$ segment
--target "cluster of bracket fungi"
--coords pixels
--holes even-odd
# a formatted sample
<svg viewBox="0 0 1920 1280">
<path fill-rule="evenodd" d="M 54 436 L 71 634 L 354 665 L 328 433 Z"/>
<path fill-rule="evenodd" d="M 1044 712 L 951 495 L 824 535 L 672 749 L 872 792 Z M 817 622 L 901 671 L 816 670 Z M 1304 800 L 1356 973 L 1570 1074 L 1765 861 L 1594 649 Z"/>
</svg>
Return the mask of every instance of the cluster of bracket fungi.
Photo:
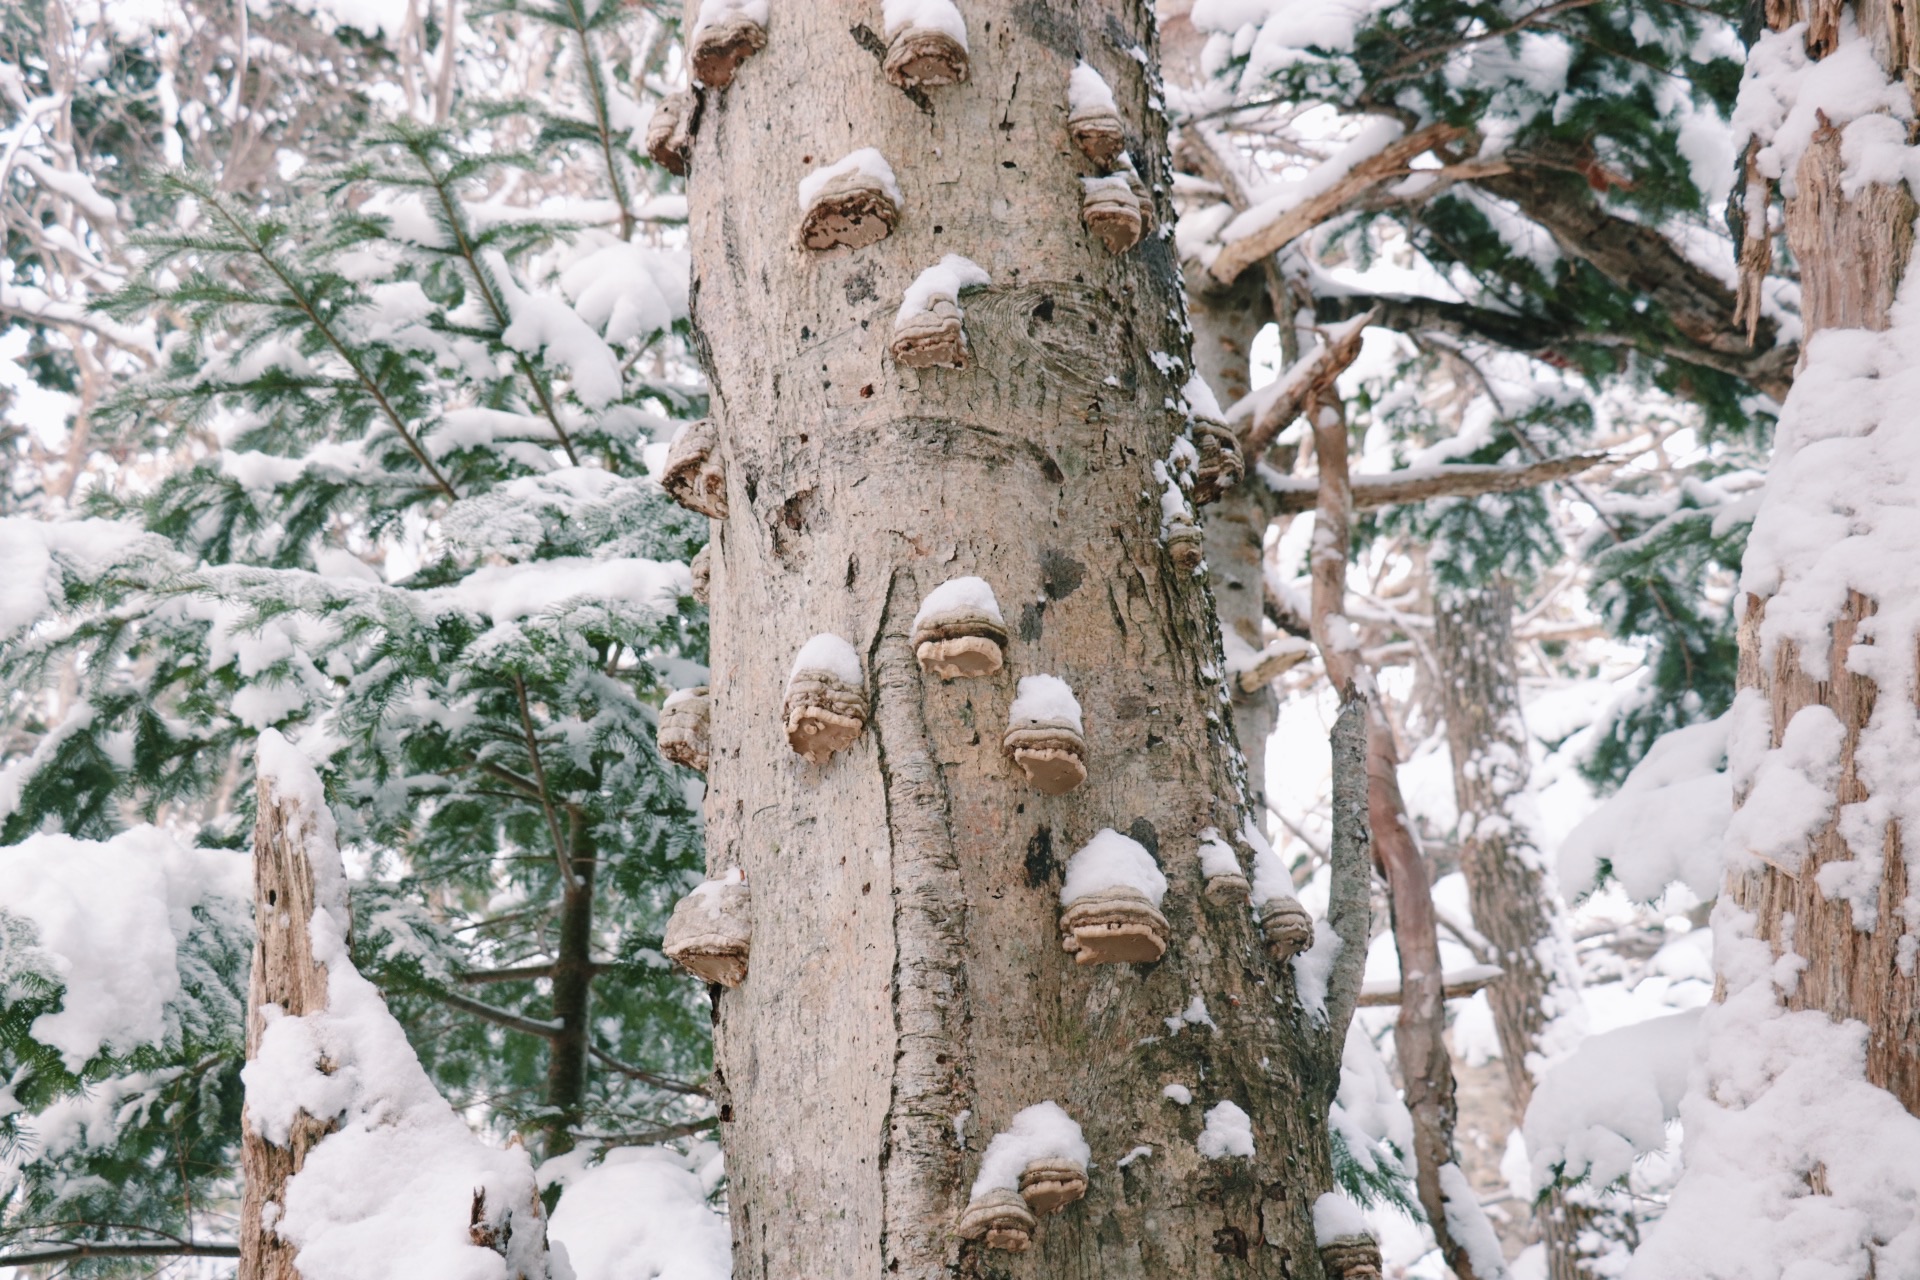
<svg viewBox="0 0 1920 1280">
<path fill-rule="evenodd" d="M 1067 125 L 1072 141 L 1096 172 L 1081 178 L 1083 226 L 1113 255 L 1124 254 L 1154 230 L 1154 202 L 1126 150 L 1126 129 L 1106 82 L 1083 61 L 1072 74 Z M 653 160 L 678 176 L 688 172 L 705 95 L 726 90 L 745 62 L 767 45 L 765 0 L 706 0 L 688 42 L 693 85 L 664 99 L 649 123 L 645 147 Z M 868 722 L 864 669 L 854 648 L 839 636 L 818 635 L 800 649 L 787 681 L 781 719 L 791 750 L 817 766 L 854 745 Z M 817 170 L 801 185 L 797 244 L 812 251 L 865 247 L 889 236 L 901 217 L 901 195 L 885 158 L 865 148 Z M 1005 669 L 1008 629 L 986 582 L 960 577 L 930 591 L 913 625 L 912 644 L 924 673 L 943 680 L 990 678 Z M 1088 777 L 1088 746 L 1078 704 L 1065 682 L 1048 675 L 1022 678 L 1002 747 L 1034 791 L 1056 798 L 1077 789 Z M 751 896 L 738 868 L 702 884 L 676 904 L 662 945 L 667 958 L 703 980 L 732 988 L 749 973 Z M 1061 941 L 1078 965 L 1152 963 L 1166 954 L 1170 930 L 1157 896 L 1132 883 L 1111 883 L 1062 902 Z M 1012 1186 L 978 1187 L 957 1226 L 960 1236 L 1016 1253 L 1030 1247 L 1038 1220 L 1085 1195 L 1085 1161 L 1051 1150 L 1030 1159 Z M 969 356 L 959 292 L 990 283 L 977 265 L 952 254 L 917 280 L 895 322 L 889 351 L 906 368 L 966 368 Z M 903 9 L 913 20 L 888 25 L 884 75 L 909 92 L 967 81 L 971 70 L 964 29 L 956 10 L 946 22 L 923 5 Z M 671 444 L 661 483 L 680 505 L 717 521 L 728 517 L 726 470 L 714 424 L 706 419 L 683 428 Z M 1186 471 L 1193 501 L 1211 503 L 1240 478 L 1243 466 L 1235 436 L 1223 422 L 1190 413 L 1193 448 Z M 710 691 L 703 686 L 674 694 L 660 710 L 659 747 L 666 759 L 705 772 L 709 758 Z M 1296 899 L 1281 896 L 1264 904 L 1259 919 L 1269 952 L 1284 961 L 1312 942 L 1313 923 Z M 1360 1242 L 1342 1241 L 1323 1250 L 1330 1273 L 1359 1280 L 1369 1274 Z M 1237 869 L 1208 874 L 1206 897 L 1221 906 L 1246 901 L 1249 883 Z M 1199 529 L 1191 520 L 1167 536 L 1168 554 L 1186 569 L 1199 564 Z M 707 600 L 712 555 L 705 547 L 692 562 L 694 596 Z M 1150 866 L 1153 858 L 1135 843 L 1107 830 L 1101 834 L 1133 845 Z"/>
</svg>

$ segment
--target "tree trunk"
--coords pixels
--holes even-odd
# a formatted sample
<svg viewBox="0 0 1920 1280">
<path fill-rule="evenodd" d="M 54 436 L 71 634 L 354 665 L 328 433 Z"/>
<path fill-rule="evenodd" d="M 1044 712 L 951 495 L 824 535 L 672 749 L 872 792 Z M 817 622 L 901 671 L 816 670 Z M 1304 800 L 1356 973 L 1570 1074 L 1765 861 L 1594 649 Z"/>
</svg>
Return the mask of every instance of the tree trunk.
<svg viewBox="0 0 1920 1280">
<path fill-rule="evenodd" d="M 1068 73 L 1083 56 L 1112 84 L 1148 187 L 1167 184 L 1163 119 L 1150 109 L 1151 11 L 1133 0 L 1061 6 L 982 0 L 966 5 L 972 76 L 962 84 L 902 93 L 883 77 L 877 6 L 781 5 L 765 45 L 703 109 L 689 187 L 697 321 L 705 350 L 729 513 L 712 540 L 713 742 L 707 803 L 710 870 L 744 869 L 755 916 L 749 977 L 718 996 L 715 1049 L 738 1278 L 895 1275 L 1320 1276 L 1309 1208 L 1332 1185 L 1325 1127 L 1339 1045 L 1298 1003 L 1292 967 L 1268 960 L 1250 912 L 1203 898 L 1196 839 L 1207 826 L 1237 833 L 1245 816 L 1220 685 L 1219 643 L 1202 583 L 1167 556 L 1153 465 L 1170 454 L 1182 371 L 1157 368 L 1155 353 L 1184 354 L 1179 288 L 1165 239 L 1113 257 L 1080 225 L 1082 160 L 1066 130 Z M 1086 1198 L 1040 1223 L 1031 1254 L 988 1253 L 954 1233 L 985 1143 L 1022 1108 L 1051 1098 L 1081 1123 L 1094 1157 Z M 1124 831 L 1154 853 L 1168 877 L 1169 952 L 1156 964 L 1076 966 L 1058 945 L 1059 894 L 1065 861 L 1103 827 Z M 845 637 L 861 653 L 872 715 L 864 735 L 822 765 L 796 757 L 783 737 L 783 683 L 796 650 L 822 631 Z M 796 247 L 796 184 L 812 170 L 869 145 L 886 155 L 903 191 L 897 227 L 877 244 L 817 252 Z M 1059 799 L 1032 792 L 1001 750 L 1015 677 L 1039 673 L 1065 678 L 1085 709 L 1089 780 Z M 917 665 L 911 624 L 924 594 L 959 574 L 986 578 L 1008 617 L 1007 669 L 986 678 L 941 682 Z M 906 285 L 947 253 L 966 254 L 994 281 L 962 298 L 971 367 L 912 372 L 888 358 L 888 331 Z M 1230 1099 L 1253 1117 L 1255 1156 L 1206 1160 L 1195 1146 L 1207 1109 Z M 1216 1026 L 1174 1020 L 1198 998 Z M 1162 1096 L 1176 1082 L 1194 1091 L 1191 1107 Z"/>
<path fill-rule="evenodd" d="M 1444 984 L 1429 869 L 1410 826 L 1397 777 L 1399 747 L 1344 610 L 1352 506 L 1347 422 L 1332 389 L 1308 403 L 1304 412 L 1312 426 L 1320 486 L 1311 560 L 1313 631 L 1328 677 L 1343 691 L 1359 689 L 1366 693 L 1368 710 L 1366 757 L 1369 820 L 1374 858 L 1388 889 L 1392 928 L 1401 974 L 1401 993 L 1395 1029 L 1395 1051 L 1406 1106 L 1413 1121 L 1417 1195 L 1446 1263 L 1461 1280 L 1491 1280 L 1505 1274 L 1499 1258 L 1475 1257 L 1461 1224 L 1483 1217 L 1477 1201 L 1465 1195 L 1464 1174 L 1449 1188 L 1448 1170 L 1459 1173 L 1453 1144 L 1456 1121 L 1455 1082 L 1445 1032 Z"/>
<path fill-rule="evenodd" d="M 316 904 L 313 870 L 306 854 L 307 831 L 316 819 L 294 801 L 276 794 L 263 776 L 258 786 L 254 857 L 254 915 L 256 936 L 249 987 L 246 1056 L 254 1060 L 266 1027 L 265 1005 L 275 1005 L 288 1016 L 301 1016 L 327 1008 L 327 969 L 314 959 L 309 928 Z M 301 1112 L 292 1125 L 286 1146 L 276 1145 L 257 1133 L 249 1114 L 243 1110 L 241 1164 L 244 1187 L 240 1236 L 240 1280 L 300 1280 L 294 1264 L 295 1248 L 271 1229 L 288 1180 L 300 1171 L 310 1150 L 335 1127 Z"/>
<path fill-rule="evenodd" d="M 1512 629 L 1513 595 L 1504 581 L 1469 590 L 1440 593 L 1435 605 L 1435 644 L 1461 833 L 1461 857 L 1475 929 L 1491 944 L 1491 960 L 1503 974 L 1487 988 L 1508 1081 L 1512 1125 L 1523 1119 L 1534 1088 L 1533 1059 L 1547 1050 L 1541 1043 L 1554 1019 L 1578 1009 L 1577 970 L 1553 878 L 1521 811 L 1530 771 L 1528 740 L 1522 718 Z M 1596 1228 L 1592 1212 L 1556 1188 L 1537 1209 L 1551 1280 L 1582 1280 L 1579 1233 Z"/>
<path fill-rule="evenodd" d="M 591 1035 L 592 944 L 597 863 L 584 814 L 569 813 L 572 834 L 570 854 L 571 884 L 563 885 L 557 943 L 551 981 L 553 1020 L 559 1025 L 550 1042 L 545 1103 L 548 1109 L 544 1153 L 547 1159 L 573 1149 L 586 1095 Z"/>
</svg>

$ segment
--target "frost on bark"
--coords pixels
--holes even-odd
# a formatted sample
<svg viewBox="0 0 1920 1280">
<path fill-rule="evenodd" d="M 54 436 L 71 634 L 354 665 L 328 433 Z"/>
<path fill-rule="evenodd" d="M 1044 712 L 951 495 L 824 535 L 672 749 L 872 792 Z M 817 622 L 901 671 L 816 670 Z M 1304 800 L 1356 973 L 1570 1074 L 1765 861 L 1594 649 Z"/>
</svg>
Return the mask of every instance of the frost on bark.
<svg viewBox="0 0 1920 1280">
<path fill-rule="evenodd" d="M 1151 13 L 1123 0 L 1067 7 L 985 0 L 965 6 L 971 65 L 966 83 L 904 92 L 886 79 L 884 41 L 841 6 L 781 5 L 762 49 L 702 113 L 689 188 L 696 304 L 728 497 L 712 541 L 712 730 L 706 807 L 711 868 L 740 867 L 755 887 L 752 974 L 716 999 L 716 1078 L 729 1171 L 736 1277 L 1093 1275 L 1319 1277 L 1310 1206 L 1331 1184 L 1325 1118 L 1337 1075 L 1337 1041 L 1299 1004 L 1292 967 L 1268 959 L 1250 910 L 1205 899 L 1197 849 L 1203 829 L 1237 833 L 1245 819 L 1205 582 L 1169 558 L 1155 467 L 1172 453 L 1183 374 L 1161 371 L 1155 353 L 1185 356 L 1181 299 L 1167 241 L 1156 235 L 1116 256 L 1081 225 L 1082 179 L 1093 171 L 1068 132 L 1067 79 L 1084 58 L 1113 86 L 1159 226 L 1166 226 L 1164 122 L 1148 109 Z M 1030 1250 L 1016 1256 L 957 1235 L 986 1142 L 1024 1108 L 1049 1100 L 1080 1124 L 1092 1153 L 1086 1196 L 1038 1222 Z M 1076 965 L 1059 943 L 1060 890 L 1067 857 L 1108 826 L 1150 850 L 1167 879 L 1168 954 L 1154 964 Z M 787 747 L 781 709 L 790 655 L 822 631 L 851 640 L 864 667 L 871 714 L 864 734 L 828 759 L 804 760 Z M 864 147 L 885 154 L 902 193 L 890 235 L 862 247 L 799 248 L 796 184 L 816 168 Z M 986 579 L 1007 615 L 1005 667 L 980 679 L 944 680 L 916 661 L 913 618 L 927 591 L 960 574 Z M 1039 673 L 1066 680 L 1084 712 L 1087 781 L 1058 798 L 1035 791 L 1002 745 L 1018 679 Z M 892 321 L 907 285 L 950 252 L 975 261 L 995 283 L 966 294 L 967 369 L 902 367 L 887 354 Z M 1198 1145 L 1207 1110 L 1227 1101 L 1251 1116 L 1255 1153 L 1206 1158 Z M 1194 1091 L 1184 1108 L 1161 1093 L 1172 1082 Z"/>
<path fill-rule="evenodd" d="M 1577 967 L 1552 875 L 1528 825 L 1525 808 L 1530 759 L 1521 708 L 1512 629 L 1513 594 L 1503 581 L 1472 589 L 1440 593 L 1435 606 L 1435 645 L 1460 824 L 1460 855 L 1475 929 L 1489 946 L 1484 959 L 1503 971 L 1487 988 L 1508 1082 L 1512 1124 L 1519 1124 L 1533 1095 L 1537 1060 L 1552 1053 L 1553 1023 L 1578 1012 Z M 1551 1280 L 1581 1280 L 1579 1236 L 1594 1227 L 1592 1212 L 1556 1188 L 1537 1209 Z"/>
</svg>

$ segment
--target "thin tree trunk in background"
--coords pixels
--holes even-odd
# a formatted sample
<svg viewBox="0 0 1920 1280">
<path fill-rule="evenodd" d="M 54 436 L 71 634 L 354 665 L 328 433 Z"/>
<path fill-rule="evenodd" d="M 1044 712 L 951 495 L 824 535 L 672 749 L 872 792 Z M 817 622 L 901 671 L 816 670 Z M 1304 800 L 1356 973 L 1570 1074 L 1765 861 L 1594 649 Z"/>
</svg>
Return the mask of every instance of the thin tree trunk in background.
<svg viewBox="0 0 1920 1280">
<path fill-rule="evenodd" d="M 1514 601 L 1510 586 L 1499 580 L 1470 590 L 1440 590 L 1435 601 L 1435 647 L 1459 819 L 1461 859 L 1475 928 L 1492 946 L 1491 961 L 1504 971 L 1487 989 L 1509 1087 L 1510 1127 L 1522 1121 L 1535 1086 L 1532 1063 L 1554 1018 L 1570 1013 L 1579 998 L 1577 970 L 1554 881 L 1521 808 L 1531 772 L 1528 739 L 1522 717 L 1512 625 Z M 1556 1188 L 1537 1209 L 1551 1280 L 1583 1280 L 1579 1233 L 1595 1228 L 1594 1213 Z"/>
<path fill-rule="evenodd" d="M 1313 432 L 1320 487 L 1311 560 L 1313 631 L 1330 679 L 1341 690 L 1365 690 L 1369 710 L 1367 744 L 1368 806 L 1374 857 L 1388 888 L 1394 937 L 1401 971 L 1401 996 L 1395 1030 L 1395 1048 L 1405 1102 L 1413 1120 L 1417 1194 L 1447 1264 L 1461 1280 L 1489 1280 L 1504 1273 L 1497 1259 L 1474 1258 L 1458 1225 L 1466 1214 L 1481 1214 L 1477 1201 L 1447 1193 L 1447 1169 L 1459 1173 L 1454 1150 L 1455 1082 L 1445 1037 L 1444 990 L 1430 872 L 1409 824 L 1397 779 L 1398 753 L 1393 731 L 1344 612 L 1352 503 L 1348 459 L 1347 424 L 1336 394 L 1330 390 L 1305 407 Z"/>
<path fill-rule="evenodd" d="M 717 998 L 716 1063 L 738 1279 L 998 1274 L 1319 1277 L 1310 1206 L 1332 1184 L 1325 1126 L 1339 1046 L 1297 1000 L 1292 967 L 1268 960 L 1249 910 L 1206 901 L 1196 854 L 1200 830 L 1237 831 L 1246 815 L 1218 678 L 1219 646 L 1203 584 L 1166 555 L 1153 463 L 1169 456 L 1181 373 L 1159 371 L 1153 353 L 1184 354 L 1177 275 L 1163 239 L 1112 257 L 1080 225 L 1082 160 L 1066 132 L 1066 80 L 1084 57 L 1112 84 L 1148 188 L 1168 185 L 1163 120 L 1149 109 L 1152 15 L 1130 0 L 1062 7 L 983 0 L 965 5 L 972 67 L 968 82 L 904 94 L 882 77 L 877 7 L 780 5 L 762 50 L 704 104 L 689 183 L 696 317 L 706 353 L 729 512 L 712 539 L 712 754 L 706 805 L 710 870 L 741 866 L 753 891 L 749 977 Z M 991 1254 L 954 1236 L 983 1147 L 1022 1107 L 1055 1100 L 1081 1124 L 1094 1156 L 1086 1198 L 1041 1222 L 1029 1255 Z M 1170 950 L 1152 966 L 1076 966 L 1058 944 L 1064 862 L 1104 826 L 1153 850 L 1169 880 Z M 794 756 L 783 735 L 783 688 L 794 653 L 819 632 L 840 634 L 862 654 L 872 718 L 854 746 L 818 766 Z M 876 245 L 814 253 L 795 247 L 798 181 L 862 146 L 882 151 L 903 190 L 898 226 Z M 971 573 L 992 584 L 1011 630 L 1005 671 L 951 684 L 921 673 L 910 636 L 921 597 L 947 579 Z M 1085 711 L 1089 780 L 1059 799 L 1032 792 L 1001 750 L 1015 678 L 1042 672 L 1068 680 Z M 906 286 L 948 252 L 967 255 L 994 281 L 962 299 L 971 367 L 911 372 L 888 358 L 888 332 Z M 1227 1100 L 1251 1114 L 1256 1154 L 1207 1160 L 1195 1146 L 1208 1110 Z M 1218 1029 L 1169 1017 L 1203 1007 Z M 1190 1107 L 1162 1095 L 1168 1083 L 1192 1089 Z"/>
<path fill-rule="evenodd" d="M 573 835 L 569 857 L 573 883 L 563 887 L 557 943 L 552 974 L 552 1016 L 558 1027 L 550 1041 L 545 1100 L 548 1113 L 543 1154 L 547 1159 L 573 1149 L 575 1130 L 580 1126 L 587 1089 L 591 1033 L 592 946 L 597 862 L 594 849 L 586 833 L 584 815 L 569 814 Z"/>
<path fill-rule="evenodd" d="M 301 1016 L 327 1008 L 327 969 L 314 959 L 309 929 L 315 906 L 315 883 L 305 844 L 306 829 L 316 820 L 294 801 L 275 794 L 266 778 L 259 782 L 254 854 L 254 915 L 256 934 L 249 988 L 246 1051 L 249 1062 L 257 1055 L 266 1026 L 265 1006 L 275 1005 L 287 1016 Z M 286 1182 L 300 1171 L 310 1150 L 335 1127 L 302 1112 L 295 1118 L 283 1147 L 257 1134 L 249 1113 L 242 1112 L 241 1172 L 244 1185 L 240 1234 L 240 1280 L 298 1280 L 294 1246 L 280 1238 L 262 1212 L 284 1203 Z"/>
</svg>

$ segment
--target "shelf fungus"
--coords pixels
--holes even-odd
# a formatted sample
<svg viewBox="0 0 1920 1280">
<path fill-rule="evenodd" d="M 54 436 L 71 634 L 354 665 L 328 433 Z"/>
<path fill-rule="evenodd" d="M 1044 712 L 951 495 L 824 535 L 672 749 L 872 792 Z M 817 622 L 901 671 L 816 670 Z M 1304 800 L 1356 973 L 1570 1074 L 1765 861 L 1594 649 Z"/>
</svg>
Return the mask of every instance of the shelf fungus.
<svg viewBox="0 0 1920 1280">
<path fill-rule="evenodd" d="M 1259 905 L 1261 929 L 1269 952 L 1276 960 L 1289 960 L 1305 951 L 1313 942 L 1314 928 L 1312 918 L 1301 903 L 1290 894 L 1278 894 Z"/>
<path fill-rule="evenodd" d="M 694 556 L 690 564 L 691 586 L 691 594 L 696 601 L 703 604 L 710 604 L 712 543 L 708 541 Z"/>
<path fill-rule="evenodd" d="M 1180 568 L 1190 571 L 1197 570 L 1204 560 L 1204 543 L 1202 529 L 1188 516 L 1183 514 L 1167 522 L 1165 530 L 1165 542 L 1170 557 Z"/>
<path fill-rule="evenodd" d="M 1243 475 L 1244 464 L 1237 436 L 1224 423 L 1196 417 L 1191 432 L 1198 452 L 1198 460 L 1193 473 L 1193 501 L 1203 505 L 1215 502 L 1238 482 Z"/>
<path fill-rule="evenodd" d="M 963 1238 L 981 1240 L 989 1247 L 1019 1253 L 1029 1247 L 1039 1219 L 1083 1197 L 1087 1188 L 1086 1168 L 1092 1157 L 1079 1125 L 1056 1103 L 1049 1101 L 1025 1108 L 1015 1116 L 1007 1129 L 995 1135 L 986 1149 L 958 1230 Z"/>
<path fill-rule="evenodd" d="M 674 763 L 705 772 L 709 763 L 711 698 L 709 688 L 703 685 L 676 691 L 665 700 L 660 711 L 657 738 L 658 748 L 663 756 Z"/>
<path fill-rule="evenodd" d="M 717 433 L 711 420 L 702 419 L 686 424 L 676 433 L 670 445 L 661 482 L 668 495 L 685 508 L 714 519 L 723 519 L 727 516 L 726 474 L 719 450 Z"/>
<path fill-rule="evenodd" d="M 646 152 L 654 162 L 676 176 L 684 176 L 688 171 L 700 102 L 698 95 L 689 88 L 669 95 L 660 102 L 649 121 L 645 139 Z"/>
<path fill-rule="evenodd" d="M 1382 1258 L 1379 1243 L 1367 1234 L 1339 1238 L 1319 1246 L 1318 1250 L 1326 1276 L 1331 1280 L 1381 1280 L 1383 1273 Z"/>
<path fill-rule="evenodd" d="M 796 656 L 786 688 L 783 716 L 788 741 L 793 750 L 815 764 L 825 764 L 835 752 L 851 746 L 860 736 L 867 720 L 867 705 L 861 661 L 852 646 L 836 635 L 820 634 L 807 641 Z"/>
<path fill-rule="evenodd" d="M 903 198 L 890 166 L 878 150 L 865 148 L 854 151 L 836 163 L 817 168 L 799 183 L 798 194 L 803 216 L 799 234 L 801 244 L 809 250 L 827 250 L 839 246 L 861 248 L 887 237 L 897 222 Z"/>
<path fill-rule="evenodd" d="M 968 576 L 951 579 L 927 593 L 913 622 L 913 641 L 922 670 L 943 679 L 965 679 L 990 675 L 1000 670 L 1008 637 L 1005 623 L 990 586 L 982 578 Z"/>
<path fill-rule="evenodd" d="M 689 43 L 689 58 L 695 82 L 716 89 L 724 89 L 730 85 L 739 67 L 767 44 L 766 24 L 769 17 L 769 0 L 702 0 Z"/>
<path fill-rule="evenodd" d="M 1071 791 L 1087 778 L 1086 746 L 1081 707 L 1065 680 L 1047 674 L 1021 678 L 1010 714 L 1010 725 L 1002 744 L 1035 790 L 1054 797 Z"/>
<path fill-rule="evenodd" d="M 969 73 L 968 39 L 964 19 L 951 0 L 883 0 L 883 18 L 888 45 L 883 70 L 890 82 L 904 89 L 942 86 L 966 81 Z"/>
<path fill-rule="evenodd" d="M 1205 878 L 1205 896 L 1216 905 L 1230 906 L 1247 902 L 1251 893 L 1250 884 L 1243 870 L 1238 853 L 1216 828 L 1209 827 L 1200 832 L 1198 854 L 1202 873 Z"/>
<path fill-rule="evenodd" d="M 1128 174 L 1122 173 L 1108 176 L 1082 178 L 1083 195 L 1082 222 L 1113 256 L 1125 253 L 1140 242 L 1145 232 L 1142 203 Z"/>
<path fill-rule="evenodd" d="M 1073 141 L 1086 157 L 1104 172 L 1112 171 L 1125 151 L 1124 127 L 1111 88 L 1095 69 L 1084 60 L 1077 63 L 1070 75 L 1068 89 L 1068 128 Z"/>
<path fill-rule="evenodd" d="M 965 368 L 968 362 L 968 350 L 959 298 L 964 289 L 989 285 L 991 281 L 986 271 L 964 256 L 951 254 L 919 274 L 906 291 L 894 322 L 890 351 L 898 364 L 915 368 L 936 367 Z"/>
<path fill-rule="evenodd" d="M 677 902 L 666 929 L 662 949 L 669 960 L 704 981 L 734 988 L 747 976 L 751 928 L 749 892 L 741 869 L 733 868 L 721 879 L 706 881 Z"/>
<path fill-rule="evenodd" d="M 1166 951 L 1170 925 L 1159 910 L 1168 883 L 1154 859 L 1141 844 L 1111 829 L 1103 829 L 1070 859 L 1060 898 L 1064 910 L 1059 922 L 1064 950 L 1074 954 L 1077 964 L 1148 963 L 1159 960 Z"/>
</svg>

